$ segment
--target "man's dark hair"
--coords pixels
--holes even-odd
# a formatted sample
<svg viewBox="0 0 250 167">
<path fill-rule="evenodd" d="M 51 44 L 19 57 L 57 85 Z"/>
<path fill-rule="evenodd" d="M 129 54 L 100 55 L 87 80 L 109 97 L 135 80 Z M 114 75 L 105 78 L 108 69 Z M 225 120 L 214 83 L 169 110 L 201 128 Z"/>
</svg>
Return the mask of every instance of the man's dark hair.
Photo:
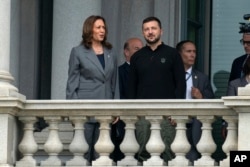
<svg viewBox="0 0 250 167">
<path fill-rule="evenodd" d="M 184 44 L 186 43 L 190 43 L 194 44 L 194 42 L 190 40 L 184 40 L 182 41 L 178 43 L 177 42 L 176 48 L 178 52 L 181 52 Z"/>
<path fill-rule="evenodd" d="M 158 24 L 160 28 L 162 28 L 161 23 L 161 22 L 157 17 L 151 16 L 152 17 L 148 17 L 143 20 L 142 25 L 148 22 L 152 21 L 156 21 Z"/>
</svg>

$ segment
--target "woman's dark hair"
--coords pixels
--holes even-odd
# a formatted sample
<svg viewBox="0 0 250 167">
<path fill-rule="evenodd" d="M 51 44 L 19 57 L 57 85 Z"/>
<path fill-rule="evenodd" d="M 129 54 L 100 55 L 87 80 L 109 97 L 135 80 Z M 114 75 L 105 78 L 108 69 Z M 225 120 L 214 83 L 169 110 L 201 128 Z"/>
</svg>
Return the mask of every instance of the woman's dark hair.
<svg viewBox="0 0 250 167">
<path fill-rule="evenodd" d="M 105 36 L 103 41 L 102 42 L 103 45 L 109 49 L 113 48 L 112 47 L 112 46 L 109 42 L 105 41 L 107 40 L 107 36 L 108 32 L 105 20 L 103 17 L 96 15 L 91 15 L 93 16 L 89 16 L 84 22 L 82 32 L 82 39 L 81 44 L 83 44 L 87 49 L 91 48 L 93 36 L 93 29 L 94 23 L 98 20 L 102 20 L 104 22 L 105 28 Z"/>
<path fill-rule="evenodd" d="M 243 67 L 243 72 L 245 75 L 249 75 L 250 73 L 250 58 L 248 57 Z"/>
</svg>

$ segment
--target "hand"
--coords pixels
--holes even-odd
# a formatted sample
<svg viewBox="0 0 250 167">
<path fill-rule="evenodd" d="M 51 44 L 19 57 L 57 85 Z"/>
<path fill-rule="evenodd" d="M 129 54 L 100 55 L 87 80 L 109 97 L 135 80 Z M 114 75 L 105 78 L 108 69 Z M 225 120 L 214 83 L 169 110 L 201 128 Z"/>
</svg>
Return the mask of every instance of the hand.
<svg viewBox="0 0 250 167">
<path fill-rule="evenodd" d="M 119 117 L 114 117 L 114 119 L 112 123 L 112 124 L 116 124 L 120 119 Z"/>
<path fill-rule="evenodd" d="M 195 99 L 202 99 L 203 97 L 199 89 L 194 87 L 192 87 L 191 92 L 192 98 Z"/>
<path fill-rule="evenodd" d="M 176 126 L 177 124 L 175 120 L 173 120 L 169 115 L 168 119 L 170 123 L 172 126 Z"/>
</svg>

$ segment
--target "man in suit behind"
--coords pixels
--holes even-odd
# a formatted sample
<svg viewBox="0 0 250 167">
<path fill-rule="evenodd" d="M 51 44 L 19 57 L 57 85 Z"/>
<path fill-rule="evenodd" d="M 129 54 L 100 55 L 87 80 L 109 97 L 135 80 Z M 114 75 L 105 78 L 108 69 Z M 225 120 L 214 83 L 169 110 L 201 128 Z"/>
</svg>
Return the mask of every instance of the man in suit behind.
<svg viewBox="0 0 250 167">
<path fill-rule="evenodd" d="M 195 64 L 196 54 L 196 49 L 195 44 L 191 41 L 189 40 L 185 40 L 180 42 L 176 45 L 176 47 L 180 54 L 181 55 L 186 73 L 186 83 L 187 87 L 186 92 L 186 99 L 209 99 L 214 98 L 214 94 L 211 86 L 209 78 L 203 73 L 193 68 L 194 62 Z"/>
<path fill-rule="evenodd" d="M 138 38 L 130 38 L 125 42 L 124 46 L 124 50 L 125 62 L 121 65 L 120 65 L 118 69 L 119 75 L 119 81 L 120 97 L 121 99 L 125 99 L 129 98 L 127 96 L 128 89 L 127 85 L 129 68 L 130 62 L 130 57 L 138 50 L 143 47 L 143 42 Z M 118 119 L 117 120 L 115 124 L 113 123 L 111 127 L 111 139 L 115 146 L 114 150 L 111 154 L 110 157 L 116 162 L 124 158 L 124 154 L 121 151 L 119 147 L 123 139 L 125 134 L 125 129 L 124 131 L 125 124 L 122 120 Z"/>
<path fill-rule="evenodd" d="M 207 76 L 201 72 L 193 68 L 194 62 L 195 64 L 196 54 L 196 49 L 195 45 L 192 41 L 188 40 L 184 40 L 184 41 L 179 42 L 176 47 L 180 54 L 181 55 L 186 73 L 186 99 L 210 99 L 214 98 L 214 94 L 209 80 L 208 76 Z M 192 162 L 200 157 L 200 153 L 197 151 L 195 146 L 198 142 L 201 136 L 201 122 L 198 120 L 194 118 L 191 123 L 186 124 L 188 128 L 187 131 L 187 136 L 189 141 L 191 145 L 191 149 L 189 153 L 187 154 L 187 158 Z"/>
<path fill-rule="evenodd" d="M 128 80 L 128 76 L 130 61 L 131 56 L 137 51 L 143 47 L 143 43 L 141 39 L 137 38 L 129 38 L 124 44 L 124 52 L 125 62 L 121 65 L 119 67 L 119 80 L 120 98 L 123 99 L 127 99 L 128 97 L 128 88 L 127 84 Z"/>
<path fill-rule="evenodd" d="M 242 70 L 245 63 L 250 54 L 250 32 L 247 32 L 243 33 L 242 39 L 240 41 L 244 48 L 245 52 L 245 54 L 239 57 L 235 58 L 232 64 L 231 71 L 229 79 L 229 82 L 233 80 L 241 77 L 244 76 L 243 72 Z"/>
</svg>

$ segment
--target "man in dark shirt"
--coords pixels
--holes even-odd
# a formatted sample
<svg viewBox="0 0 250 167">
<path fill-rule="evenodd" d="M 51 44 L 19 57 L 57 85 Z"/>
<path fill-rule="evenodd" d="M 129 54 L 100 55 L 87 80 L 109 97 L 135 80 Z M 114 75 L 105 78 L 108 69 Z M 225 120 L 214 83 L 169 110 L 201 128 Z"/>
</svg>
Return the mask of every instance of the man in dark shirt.
<svg viewBox="0 0 250 167">
<path fill-rule="evenodd" d="M 184 99 L 186 90 L 185 72 L 183 63 L 181 57 L 176 49 L 171 47 L 164 44 L 161 39 L 162 33 L 161 23 L 159 19 L 155 17 L 149 17 L 144 19 L 142 25 L 142 29 L 143 35 L 146 41 L 147 45 L 138 51 L 131 57 L 129 77 L 128 94 L 128 99 Z M 137 155 L 138 161 L 143 161 L 147 160 L 150 156 L 145 147 L 150 135 L 150 129 L 149 131 L 150 123 L 144 119 L 140 119 L 136 124 L 136 136 L 140 145 L 140 149 Z M 166 162 L 174 157 L 174 155 L 170 149 L 170 145 L 172 142 L 175 135 L 175 129 L 172 125 L 170 121 L 164 120 L 161 125 L 162 129 L 162 137 L 165 144 L 165 150 L 162 154 L 163 158 Z"/>
<path fill-rule="evenodd" d="M 147 43 L 147 45 L 134 54 L 131 60 L 130 70 L 129 77 L 129 86 L 128 97 L 131 99 L 185 99 L 185 94 L 186 86 L 184 65 L 180 56 L 176 49 L 166 45 L 162 42 L 161 38 L 162 32 L 161 23 L 159 19 L 155 17 L 148 17 L 143 22 L 142 29 L 144 37 Z"/>
</svg>

